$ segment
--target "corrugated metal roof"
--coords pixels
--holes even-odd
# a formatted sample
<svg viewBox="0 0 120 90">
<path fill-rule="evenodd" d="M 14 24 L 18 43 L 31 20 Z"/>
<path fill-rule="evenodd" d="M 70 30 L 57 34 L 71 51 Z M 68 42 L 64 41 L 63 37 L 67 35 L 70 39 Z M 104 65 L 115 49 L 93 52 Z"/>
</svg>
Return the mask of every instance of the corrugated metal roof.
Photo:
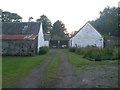
<svg viewBox="0 0 120 90">
<path fill-rule="evenodd" d="M 19 34 L 17 35 L 0 35 L 0 40 L 34 40 L 38 35 L 31 34 L 27 35 Z"/>
</svg>

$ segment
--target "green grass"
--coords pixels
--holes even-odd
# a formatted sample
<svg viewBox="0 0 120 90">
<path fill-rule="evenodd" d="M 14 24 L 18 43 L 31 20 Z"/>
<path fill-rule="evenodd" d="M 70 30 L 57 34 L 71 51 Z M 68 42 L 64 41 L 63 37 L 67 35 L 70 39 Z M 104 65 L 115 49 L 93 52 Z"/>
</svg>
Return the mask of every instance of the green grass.
<svg viewBox="0 0 120 90">
<path fill-rule="evenodd" d="M 86 59 L 82 58 L 83 57 L 74 53 L 68 52 L 68 56 L 69 60 L 70 63 L 75 65 L 79 65 L 92 64 L 92 61 L 90 61 Z"/>
<path fill-rule="evenodd" d="M 87 59 L 83 58 L 81 57 L 83 56 L 70 52 L 68 52 L 67 55 L 68 55 L 69 63 L 70 63 L 77 66 L 88 65 L 95 65 L 99 64 L 104 65 L 105 64 L 109 64 L 117 66 L 118 65 L 118 61 L 117 60 L 111 61 L 104 60 L 102 61 L 91 61 Z"/>
<path fill-rule="evenodd" d="M 3 80 L 3 87 L 5 87 L 9 86 L 14 83 L 16 82 L 14 81 L 16 81 L 26 74 L 28 73 L 26 72 L 29 72 L 33 67 L 34 69 L 34 65 L 35 66 L 43 61 L 48 55 L 49 54 L 45 54 L 45 55 L 36 56 L 32 57 L 31 55 L 31 57 L 17 56 L 4 56 L 2 59 L 2 72 L 3 76 L 2 74 L 3 78 L 2 76 Z"/>
<path fill-rule="evenodd" d="M 54 58 L 48 66 L 48 68 L 43 78 L 42 84 L 43 83 L 45 85 L 49 83 L 54 80 L 57 74 L 58 69 L 60 64 L 60 54 L 58 52 L 55 58 Z"/>
</svg>

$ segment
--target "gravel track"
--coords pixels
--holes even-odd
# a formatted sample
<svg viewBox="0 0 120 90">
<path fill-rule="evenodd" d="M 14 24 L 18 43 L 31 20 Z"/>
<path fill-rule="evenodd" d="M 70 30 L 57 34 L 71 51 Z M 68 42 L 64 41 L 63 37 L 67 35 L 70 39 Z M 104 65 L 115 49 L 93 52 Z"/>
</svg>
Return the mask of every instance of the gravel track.
<svg viewBox="0 0 120 90">
<path fill-rule="evenodd" d="M 49 84 L 48 86 L 44 86 L 44 88 L 97 88 L 95 87 L 101 88 L 105 88 L 103 87 L 110 88 L 117 88 L 118 86 L 118 68 L 116 66 L 108 65 L 110 64 L 104 65 L 99 65 L 99 62 L 96 63 L 98 64 L 91 66 L 93 65 L 85 65 L 81 67 L 77 67 L 73 65 L 68 62 L 68 58 L 65 50 L 60 49 L 56 49 L 54 50 L 50 50 L 50 57 L 48 57 L 48 60 L 46 60 L 35 68 L 19 81 L 16 83 L 15 87 L 18 88 L 40 88 L 41 86 L 42 78 L 46 71 L 49 64 L 54 58 L 56 54 L 57 53 L 59 52 L 61 56 L 60 66 L 58 70 L 58 72 L 56 76 L 54 81 Z"/>
<path fill-rule="evenodd" d="M 40 85 L 42 78 L 44 74 L 47 69 L 48 64 L 53 60 L 56 54 L 54 51 L 50 51 L 50 58 L 49 56 L 47 60 L 45 60 L 32 70 L 30 71 L 32 72 L 30 72 L 24 77 L 19 81 L 18 80 L 18 84 L 17 82 L 15 86 L 14 84 L 14 88 L 36 88 L 40 87 Z"/>
</svg>

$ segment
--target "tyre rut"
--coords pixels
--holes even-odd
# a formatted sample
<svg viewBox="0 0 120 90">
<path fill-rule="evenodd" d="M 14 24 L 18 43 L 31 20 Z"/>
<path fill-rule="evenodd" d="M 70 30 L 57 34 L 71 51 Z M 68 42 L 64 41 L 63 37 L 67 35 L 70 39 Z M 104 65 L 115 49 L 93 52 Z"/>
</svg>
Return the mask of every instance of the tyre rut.
<svg viewBox="0 0 120 90">
<path fill-rule="evenodd" d="M 35 68 L 24 77 L 19 81 L 17 82 L 19 83 L 15 83 L 17 84 L 13 86 L 16 88 L 38 88 L 39 87 L 42 80 L 42 78 L 44 74 L 47 69 L 47 67 L 49 64 L 54 58 L 56 54 L 56 52 L 54 51 L 50 51 L 50 54 L 47 60 L 45 60 L 41 63 Z"/>
</svg>

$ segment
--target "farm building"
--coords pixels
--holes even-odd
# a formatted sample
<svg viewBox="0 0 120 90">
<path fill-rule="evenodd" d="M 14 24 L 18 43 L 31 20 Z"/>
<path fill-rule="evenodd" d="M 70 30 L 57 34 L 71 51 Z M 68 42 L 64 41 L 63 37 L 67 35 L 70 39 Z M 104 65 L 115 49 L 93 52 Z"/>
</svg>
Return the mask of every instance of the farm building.
<svg viewBox="0 0 120 90">
<path fill-rule="evenodd" d="M 80 29 L 79 30 L 79 31 L 72 36 L 69 41 L 69 46 L 72 47 L 79 47 L 77 48 L 81 47 L 94 46 L 98 47 L 103 48 L 104 45 L 103 42 L 104 41 L 102 35 L 88 22 Z"/>
<path fill-rule="evenodd" d="M 44 46 L 45 46 L 49 47 L 50 35 L 51 34 L 44 34 Z"/>
<path fill-rule="evenodd" d="M 104 40 L 105 44 L 105 47 L 119 47 L 120 45 L 120 37 L 111 36 L 109 37 L 108 38 Z"/>
<path fill-rule="evenodd" d="M 50 40 L 49 43 L 49 47 L 52 48 L 68 48 L 69 46 L 69 39 L 65 38 L 63 38 L 57 35 L 53 35 Z"/>
<path fill-rule="evenodd" d="M 2 35 L 0 35 L 0 40 L 2 40 L 2 54 L 5 55 L 34 55 L 38 53 L 39 51 L 39 47 L 45 46 L 45 42 L 43 33 L 42 24 L 39 22 L 11 22 L 13 23 L 8 22 L 4 22 L 3 24 L 2 22 Z"/>
</svg>

